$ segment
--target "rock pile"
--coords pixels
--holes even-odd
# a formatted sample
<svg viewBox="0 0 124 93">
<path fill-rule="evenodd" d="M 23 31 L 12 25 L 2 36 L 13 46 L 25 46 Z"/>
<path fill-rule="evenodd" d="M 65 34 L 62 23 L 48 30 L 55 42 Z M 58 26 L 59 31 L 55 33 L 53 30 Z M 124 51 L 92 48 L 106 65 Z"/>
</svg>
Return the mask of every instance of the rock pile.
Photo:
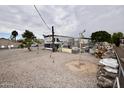
<svg viewBox="0 0 124 93">
<path fill-rule="evenodd" d="M 113 50 L 109 50 L 105 52 L 102 56 L 103 60 L 105 58 L 112 58 L 116 59 L 116 57 Z"/>
<path fill-rule="evenodd" d="M 103 58 L 105 59 L 101 59 L 99 62 L 97 76 L 97 85 L 100 87 L 106 88 L 113 87 L 114 82 L 116 77 L 118 74 L 118 64 L 116 59 L 110 58 Z"/>
<path fill-rule="evenodd" d="M 103 43 L 98 43 L 98 44 L 96 43 L 94 47 L 91 49 L 90 48 L 90 53 L 94 55 L 95 55 L 96 58 L 100 58 L 101 60 L 99 61 L 97 75 L 97 85 L 100 87 L 106 88 L 111 87 L 113 87 L 114 82 L 116 78 L 118 75 L 118 64 L 115 53 L 114 54 L 113 46 L 110 44 L 106 42 L 101 42 Z"/>
</svg>

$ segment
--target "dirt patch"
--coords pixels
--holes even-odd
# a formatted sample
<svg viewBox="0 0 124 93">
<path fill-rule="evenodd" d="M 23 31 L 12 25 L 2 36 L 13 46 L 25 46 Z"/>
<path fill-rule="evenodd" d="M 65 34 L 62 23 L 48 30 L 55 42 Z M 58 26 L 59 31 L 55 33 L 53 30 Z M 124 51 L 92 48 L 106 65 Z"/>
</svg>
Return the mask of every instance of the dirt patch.
<svg viewBox="0 0 124 93">
<path fill-rule="evenodd" d="M 28 53 L 27 49 L 14 49 L 10 50 L 6 50 L 0 51 L 0 87 L 6 87 L 10 88 L 12 87 L 26 88 L 30 87 L 31 88 L 72 88 L 93 87 L 97 87 L 96 82 L 96 72 L 98 71 L 93 70 L 97 67 L 94 65 L 98 62 L 96 58 L 93 56 L 92 55 L 83 53 L 80 57 L 78 54 L 71 54 L 58 52 L 52 53 L 51 51 L 45 50 L 39 50 L 39 54 L 37 54 L 37 50 L 34 49 L 33 51 L 29 52 Z M 81 64 L 79 65 L 77 61 L 80 58 L 80 60 Z M 89 72 L 89 74 L 85 74 L 88 72 Z M 50 54 L 52 54 L 51 56 L 50 58 Z M 54 59 L 54 64 L 53 62 Z M 66 64 L 67 66 L 64 65 Z"/>
<path fill-rule="evenodd" d="M 83 73 L 87 73 L 91 74 L 92 73 L 96 73 L 97 69 L 97 65 L 93 63 L 89 62 L 79 63 L 79 61 L 77 60 L 75 60 L 70 62 L 66 64 L 65 64 L 71 71 L 82 72 Z"/>
</svg>

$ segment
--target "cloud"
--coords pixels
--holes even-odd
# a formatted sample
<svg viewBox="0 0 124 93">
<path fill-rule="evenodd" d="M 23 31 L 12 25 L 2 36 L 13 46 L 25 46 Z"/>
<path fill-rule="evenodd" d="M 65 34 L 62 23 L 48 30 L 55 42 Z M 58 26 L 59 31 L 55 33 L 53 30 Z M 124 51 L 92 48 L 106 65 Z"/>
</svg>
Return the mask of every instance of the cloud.
<svg viewBox="0 0 124 93">
<path fill-rule="evenodd" d="M 90 36 L 92 32 L 99 30 L 105 30 L 110 32 L 111 33 L 115 32 L 120 31 L 124 32 L 124 18 L 123 20 L 124 12 L 124 6 L 97 6 L 93 5 L 95 6 L 88 5 L 90 6 L 83 5 L 73 6 L 75 5 L 67 6 L 58 6 L 49 5 L 45 6 L 37 6 L 42 16 L 46 22 L 50 27 L 54 25 L 55 29 L 55 33 L 57 34 L 69 36 L 73 36 L 78 37 L 79 33 L 83 31 L 84 29 L 86 30 L 85 34 L 86 38 Z M 33 6 L 33 5 L 18 6 L 14 6 L 10 5 L 12 6 L 0 6 L 0 33 L 4 32 L 9 33 L 11 33 L 12 30 L 16 30 L 21 34 L 23 33 L 25 29 L 27 29 L 33 32 L 37 37 L 42 38 L 43 38 L 42 35 L 45 34 L 51 34 L 51 31 L 47 29 L 47 28 L 43 22 L 41 20 L 38 14 L 35 10 Z"/>
</svg>

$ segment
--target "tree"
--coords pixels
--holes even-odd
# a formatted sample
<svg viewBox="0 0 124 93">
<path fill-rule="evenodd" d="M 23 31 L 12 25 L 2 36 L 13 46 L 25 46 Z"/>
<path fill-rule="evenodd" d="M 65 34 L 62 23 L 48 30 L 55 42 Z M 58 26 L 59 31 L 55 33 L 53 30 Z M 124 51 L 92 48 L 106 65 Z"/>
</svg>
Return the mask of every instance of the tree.
<svg viewBox="0 0 124 93">
<path fill-rule="evenodd" d="M 120 38 L 124 37 L 123 36 L 123 33 L 121 32 L 116 32 L 118 33 L 113 33 L 112 38 L 112 43 L 114 43 L 118 48 L 120 44 Z"/>
<path fill-rule="evenodd" d="M 91 39 L 92 41 L 97 42 L 110 42 L 111 40 L 111 34 L 107 33 L 109 32 L 103 31 L 97 31 L 93 33 L 92 32 Z"/>
<path fill-rule="evenodd" d="M 27 30 L 25 30 L 25 31 L 22 35 L 23 38 L 28 39 L 34 39 L 35 37 L 35 35 L 33 34 L 34 33 Z"/>
<path fill-rule="evenodd" d="M 30 52 L 31 50 L 31 45 L 33 44 L 34 40 L 34 38 L 36 38 L 34 34 L 31 32 L 27 30 L 25 30 L 25 31 L 22 35 L 22 36 L 24 39 L 23 43 L 25 46 L 26 47 L 27 47 Z"/>
<path fill-rule="evenodd" d="M 16 38 L 18 35 L 18 33 L 15 29 L 13 32 L 12 30 L 11 36 L 11 40 L 15 40 L 16 42 Z"/>
<path fill-rule="evenodd" d="M 41 44 L 42 42 L 36 38 L 34 38 L 34 42 L 38 44 Z"/>
</svg>

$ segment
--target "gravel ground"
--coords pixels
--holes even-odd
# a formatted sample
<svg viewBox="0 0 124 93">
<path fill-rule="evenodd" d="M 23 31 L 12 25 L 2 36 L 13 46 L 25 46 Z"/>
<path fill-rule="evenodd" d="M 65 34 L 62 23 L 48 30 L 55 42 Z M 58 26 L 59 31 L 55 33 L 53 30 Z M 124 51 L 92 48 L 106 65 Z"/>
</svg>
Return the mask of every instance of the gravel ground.
<svg viewBox="0 0 124 93">
<path fill-rule="evenodd" d="M 11 87 L 22 88 L 33 88 L 31 87 L 40 88 L 92 88 L 97 87 L 96 82 L 97 81 L 96 78 L 97 66 L 98 58 L 97 60 L 94 56 L 85 53 L 80 56 L 80 62 L 83 64 L 87 64 L 88 62 L 87 68 L 86 66 L 87 73 L 79 70 L 79 71 L 72 70 L 67 66 L 65 65 L 75 60 L 79 60 L 79 54 L 74 54 L 62 53 L 58 53 L 60 52 L 53 53 L 47 50 L 40 50 L 38 54 L 38 51 L 34 49 L 32 52 L 29 52 L 25 49 L 13 49 L 11 50 L 0 50 L 0 87 L 8 87 L 13 88 Z M 90 66 L 90 64 L 94 64 L 96 66 Z"/>
</svg>

